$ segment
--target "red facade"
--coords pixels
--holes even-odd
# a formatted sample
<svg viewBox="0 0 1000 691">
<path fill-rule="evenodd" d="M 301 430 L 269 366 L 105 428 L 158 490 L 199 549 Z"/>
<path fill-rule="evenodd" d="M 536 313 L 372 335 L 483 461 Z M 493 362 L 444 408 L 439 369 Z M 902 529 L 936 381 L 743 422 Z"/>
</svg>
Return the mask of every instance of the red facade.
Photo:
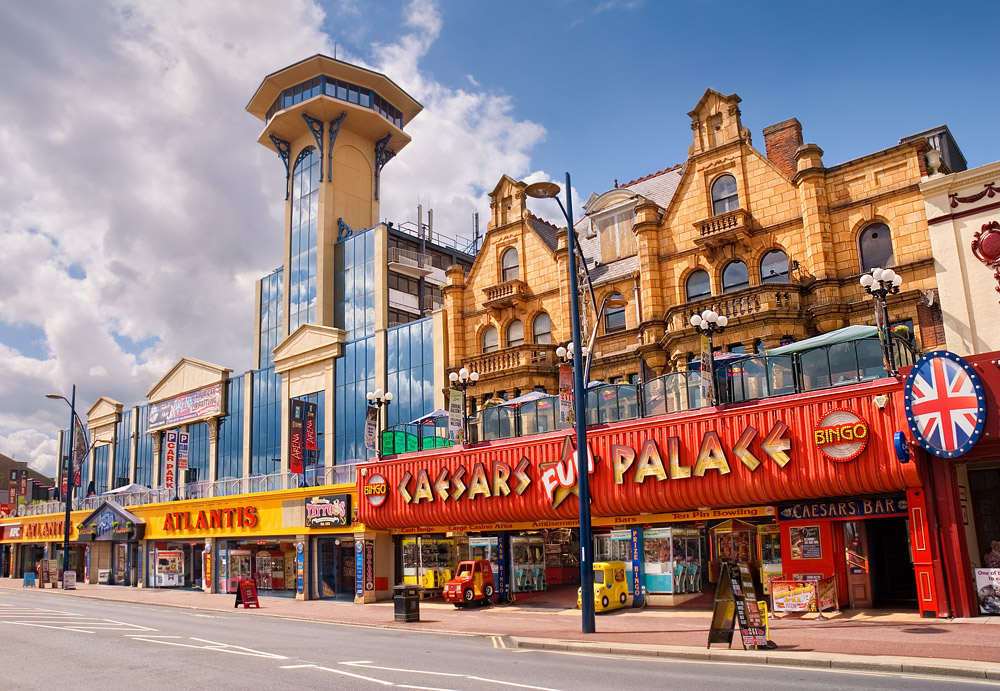
<svg viewBox="0 0 1000 691">
<path fill-rule="evenodd" d="M 592 512 L 595 517 L 629 516 L 648 513 L 770 504 L 795 500 L 890 493 L 921 486 L 915 464 L 899 464 L 892 447 L 893 433 L 907 429 L 902 408 L 902 381 L 887 379 L 872 383 L 750 403 L 642 419 L 588 429 L 588 442 L 595 462 L 591 476 Z M 359 476 L 359 518 L 368 528 L 390 529 L 475 525 L 487 529 L 490 524 L 573 519 L 578 514 L 572 432 L 564 431 L 407 455 L 363 466 Z M 851 458 L 851 444 L 824 446 L 837 460 L 817 444 L 839 426 L 822 421 L 834 410 L 848 411 L 859 423 L 840 424 L 848 430 L 853 425 L 864 449 Z M 366 499 L 365 486 L 376 474 L 385 478 L 385 500 L 377 506 Z"/>
</svg>

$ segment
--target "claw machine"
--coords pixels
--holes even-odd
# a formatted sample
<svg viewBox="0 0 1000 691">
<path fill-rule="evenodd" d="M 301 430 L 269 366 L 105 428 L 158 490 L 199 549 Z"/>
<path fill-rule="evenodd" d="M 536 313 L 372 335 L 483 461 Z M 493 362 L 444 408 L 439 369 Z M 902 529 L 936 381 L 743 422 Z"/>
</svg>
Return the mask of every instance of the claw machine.
<svg viewBox="0 0 1000 691">
<path fill-rule="evenodd" d="M 756 538 L 757 533 L 755 525 L 736 519 L 730 519 L 713 527 L 710 532 L 711 540 L 710 582 L 717 583 L 721 570 L 721 561 L 733 561 L 750 565 L 755 561 L 757 555 Z"/>
<path fill-rule="evenodd" d="M 238 583 L 242 580 L 252 580 L 253 578 L 251 567 L 251 552 L 248 550 L 230 550 L 228 554 L 228 576 L 229 588 L 228 592 L 236 592 L 238 588 Z"/>
<path fill-rule="evenodd" d="M 780 527 L 776 524 L 758 525 L 758 559 L 760 566 L 760 577 L 764 595 L 770 595 L 770 580 L 783 578 L 783 571 L 780 546 Z"/>
</svg>

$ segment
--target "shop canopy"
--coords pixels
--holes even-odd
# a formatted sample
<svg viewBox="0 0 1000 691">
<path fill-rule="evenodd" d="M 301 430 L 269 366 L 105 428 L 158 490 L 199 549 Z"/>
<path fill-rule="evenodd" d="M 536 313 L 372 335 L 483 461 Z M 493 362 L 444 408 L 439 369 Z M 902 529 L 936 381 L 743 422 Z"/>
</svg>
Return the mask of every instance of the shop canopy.
<svg viewBox="0 0 1000 691">
<path fill-rule="evenodd" d="M 878 330 L 876 326 L 852 325 L 841 329 L 766 351 L 768 356 L 790 355 L 821 347 L 878 337 Z"/>
<path fill-rule="evenodd" d="M 143 539 L 145 524 L 143 520 L 126 510 L 122 506 L 111 500 L 105 500 L 78 525 L 79 540 L 104 541 L 122 540 L 126 541 Z"/>
</svg>

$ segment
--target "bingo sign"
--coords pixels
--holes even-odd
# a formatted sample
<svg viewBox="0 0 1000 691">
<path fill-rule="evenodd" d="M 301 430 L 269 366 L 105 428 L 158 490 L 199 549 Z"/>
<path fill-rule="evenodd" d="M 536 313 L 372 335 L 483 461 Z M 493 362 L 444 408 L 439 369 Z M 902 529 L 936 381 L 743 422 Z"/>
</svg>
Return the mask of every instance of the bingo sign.
<svg viewBox="0 0 1000 691">
<path fill-rule="evenodd" d="M 814 432 L 815 443 L 826 457 L 833 461 L 842 462 L 852 460 L 862 453 L 866 446 L 869 436 L 869 428 L 866 422 L 853 413 L 847 410 L 833 410 L 820 421 Z"/>
<path fill-rule="evenodd" d="M 388 484 L 384 476 L 376 473 L 369 477 L 363 488 L 364 497 L 372 507 L 379 507 L 384 504 L 387 498 L 388 490 Z"/>
</svg>

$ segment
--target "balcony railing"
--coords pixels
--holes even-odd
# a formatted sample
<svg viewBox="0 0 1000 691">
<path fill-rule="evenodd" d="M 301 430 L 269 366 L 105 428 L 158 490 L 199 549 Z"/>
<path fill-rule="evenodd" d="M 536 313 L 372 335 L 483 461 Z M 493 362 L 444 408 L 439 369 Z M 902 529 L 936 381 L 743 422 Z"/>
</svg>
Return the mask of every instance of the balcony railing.
<svg viewBox="0 0 1000 691">
<path fill-rule="evenodd" d="M 762 284 L 729 293 L 703 298 L 673 309 L 668 312 L 667 320 L 671 329 L 681 329 L 688 328 L 691 315 L 700 313 L 706 310 L 711 310 L 730 319 L 754 315 L 764 312 L 776 310 L 798 310 L 800 302 L 800 295 L 798 287 L 790 284 Z"/>
<path fill-rule="evenodd" d="M 482 375 L 491 374 L 502 374 L 520 368 L 535 365 L 556 365 L 555 345 L 532 344 L 507 348 L 472 358 L 466 366 L 472 371 L 478 372 Z"/>
<path fill-rule="evenodd" d="M 867 338 L 819 347 L 800 353 L 774 356 L 739 356 L 715 362 L 715 386 L 718 405 L 740 403 L 869 381 L 888 376 L 883 363 L 879 338 Z M 601 384 L 587 388 L 587 427 L 627 420 L 693 410 L 703 407 L 700 370 L 667 374 L 643 384 Z M 571 427 L 560 420 L 558 395 L 546 395 L 519 405 L 499 405 L 482 410 L 470 420 L 470 443 L 533 435 Z M 453 446 L 448 436 L 448 416 L 443 416 L 416 424 L 395 425 L 383 434 L 383 456 Z M 892 335 L 896 361 L 899 366 L 913 365 L 919 354 L 907 340 Z"/>
<path fill-rule="evenodd" d="M 297 489 L 303 487 L 317 487 L 356 482 L 356 464 L 347 464 L 330 467 L 309 468 L 304 475 L 285 472 L 265 475 L 254 475 L 244 478 L 226 478 L 213 482 L 186 483 L 175 489 L 159 488 L 144 488 L 140 490 L 127 492 L 111 492 L 74 499 L 73 510 L 95 510 L 107 499 L 126 507 L 160 503 L 178 500 L 207 498 L 268 492 L 286 489 Z M 60 500 L 19 506 L 19 516 L 47 515 L 65 512 L 65 504 Z"/>
<path fill-rule="evenodd" d="M 488 308 L 503 307 L 511 306 L 527 299 L 528 291 L 527 284 L 520 280 L 516 279 L 506 281 L 494 286 L 490 286 L 483 289 L 485 296 L 485 305 Z"/>
</svg>

